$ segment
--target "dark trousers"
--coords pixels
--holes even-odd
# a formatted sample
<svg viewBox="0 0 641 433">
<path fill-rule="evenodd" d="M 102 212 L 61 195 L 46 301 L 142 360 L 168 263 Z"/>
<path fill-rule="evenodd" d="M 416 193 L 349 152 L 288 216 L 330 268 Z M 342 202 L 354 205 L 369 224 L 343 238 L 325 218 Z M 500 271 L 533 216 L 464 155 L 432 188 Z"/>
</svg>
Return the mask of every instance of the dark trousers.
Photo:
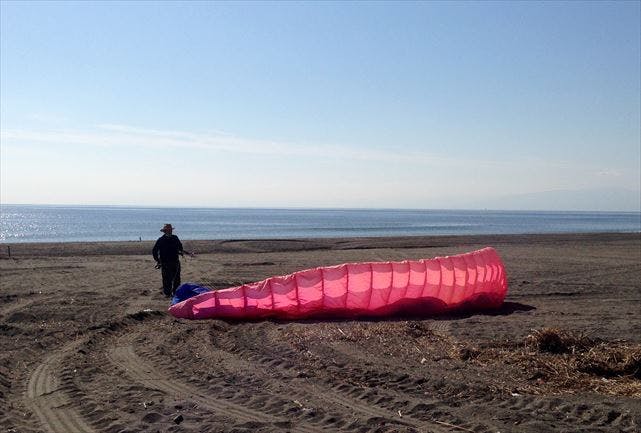
<svg viewBox="0 0 641 433">
<path fill-rule="evenodd" d="M 177 288 L 181 282 L 181 278 L 180 274 L 181 270 L 180 263 L 181 262 L 177 261 L 176 262 L 162 263 L 161 267 L 163 288 L 163 293 L 168 297 L 173 296 Z"/>
</svg>

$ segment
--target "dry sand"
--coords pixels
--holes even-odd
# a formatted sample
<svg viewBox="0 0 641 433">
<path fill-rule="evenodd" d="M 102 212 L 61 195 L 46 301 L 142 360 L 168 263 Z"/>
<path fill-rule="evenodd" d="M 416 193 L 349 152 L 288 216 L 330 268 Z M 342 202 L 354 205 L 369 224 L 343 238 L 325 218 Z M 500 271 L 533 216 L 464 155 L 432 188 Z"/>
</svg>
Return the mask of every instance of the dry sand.
<svg viewBox="0 0 641 433">
<path fill-rule="evenodd" d="M 358 261 L 418 259 L 463 252 L 490 245 L 496 248 L 506 263 L 510 289 L 504 308 L 492 313 L 368 320 L 229 323 L 216 320 L 196 322 L 176 320 L 166 313 L 167 302 L 160 293 L 160 276 L 153 266 L 149 243 L 12 244 L 12 259 L 6 256 L 6 244 L 0 247 L 0 428 L 14 432 L 168 432 L 376 431 L 395 432 L 512 432 L 585 431 L 631 432 L 641 430 L 641 380 L 639 373 L 641 342 L 641 234 L 590 234 L 564 235 L 378 238 L 362 239 L 183 242 L 200 255 L 183 261 L 183 279 L 221 288 L 315 266 Z M 555 341 L 547 345 L 536 339 L 544 328 L 557 328 Z"/>
</svg>

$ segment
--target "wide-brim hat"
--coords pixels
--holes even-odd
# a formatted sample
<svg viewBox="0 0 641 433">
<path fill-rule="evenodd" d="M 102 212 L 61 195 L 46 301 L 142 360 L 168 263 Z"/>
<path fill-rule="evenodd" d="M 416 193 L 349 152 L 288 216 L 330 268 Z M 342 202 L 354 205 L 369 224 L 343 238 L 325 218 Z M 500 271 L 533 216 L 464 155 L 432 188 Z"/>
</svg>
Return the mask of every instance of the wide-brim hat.
<svg viewBox="0 0 641 433">
<path fill-rule="evenodd" d="M 165 224 L 162 229 L 160 229 L 161 232 L 172 231 L 174 229 L 171 224 Z"/>
</svg>

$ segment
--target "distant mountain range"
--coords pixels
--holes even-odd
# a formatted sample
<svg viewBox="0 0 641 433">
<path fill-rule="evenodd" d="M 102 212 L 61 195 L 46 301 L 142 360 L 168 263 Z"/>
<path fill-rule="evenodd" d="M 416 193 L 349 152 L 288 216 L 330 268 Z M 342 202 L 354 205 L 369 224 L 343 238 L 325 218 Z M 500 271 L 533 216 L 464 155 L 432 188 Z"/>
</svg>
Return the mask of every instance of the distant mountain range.
<svg viewBox="0 0 641 433">
<path fill-rule="evenodd" d="M 566 190 L 557 190 L 511 195 L 504 196 L 486 200 L 481 203 L 475 203 L 475 207 L 490 209 L 529 210 L 605 211 L 629 211 L 636 212 L 641 211 L 641 191 L 630 190 L 615 188 L 602 188 L 598 189 Z"/>
</svg>

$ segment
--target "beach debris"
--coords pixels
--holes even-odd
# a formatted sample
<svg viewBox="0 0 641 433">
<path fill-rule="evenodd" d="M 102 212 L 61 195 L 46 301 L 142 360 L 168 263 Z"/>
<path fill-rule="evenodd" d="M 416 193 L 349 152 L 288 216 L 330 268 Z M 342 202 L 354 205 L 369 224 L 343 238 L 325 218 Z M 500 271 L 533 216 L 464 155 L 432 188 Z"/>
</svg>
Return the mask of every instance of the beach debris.
<svg viewBox="0 0 641 433">
<path fill-rule="evenodd" d="M 434 420 L 430 421 L 456 430 L 470 432 L 475 433 L 474 430 L 469 429 L 456 425 L 442 421 Z"/>
<path fill-rule="evenodd" d="M 427 362 L 427 360 L 424 356 L 420 361 L 421 364 L 423 364 Z"/>
<path fill-rule="evenodd" d="M 173 418 L 173 422 L 178 425 L 179 424 L 182 422 L 183 422 L 184 418 L 182 414 L 180 414 Z"/>
<path fill-rule="evenodd" d="M 551 360 L 572 360 L 572 366 L 574 370 L 608 379 L 613 377 L 630 376 L 641 379 L 641 346 L 620 341 L 609 343 L 600 339 L 590 338 L 582 334 L 578 335 L 554 328 L 544 328 L 536 331 L 526 337 L 524 343 L 526 348 L 533 349 L 539 352 L 557 355 L 573 355 L 569 358 L 551 358 Z M 562 368 L 553 362 L 546 363 L 547 369 L 558 373 Z"/>
<path fill-rule="evenodd" d="M 529 393 L 539 394 L 543 392 L 572 393 L 583 390 L 611 395 L 622 395 L 641 398 L 641 344 L 627 342 L 623 340 L 608 341 L 583 334 L 555 328 L 543 328 L 534 330 L 521 341 L 500 343 L 493 347 L 478 349 L 478 354 L 471 360 L 478 365 L 487 366 L 499 364 L 514 366 L 523 372 L 524 382 L 517 388 L 506 390 L 513 396 Z"/>
<path fill-rule="evenodd" d="M 302 411 L 311 413 L 315 412 L 314 408 L 309 407 L 305 407 L 301 402 L 297 400 L 293 400 L 293 404 L 294 403 L 301 408 Z"/>
<path fill-rule="evenodd" d="M 456 354 L 458 358 L 464 361 L 466 361 L 474 358 L 478 356 L 479 356 L 480 352 L 477 348 L 473 347 L 461 347 Z"/>
<path fill-rule="evenodd" d="M 539 330 L 535 330 L 525 338 L 525 343 L 526 347 L 530 347 L 540 352 L 546 352 L 555 354 L 572 353 L 585 348 L 593 344 L 592 340 L 582 335 L 578 336 L 556 328 L 544 328 Z"/>
</svg>

